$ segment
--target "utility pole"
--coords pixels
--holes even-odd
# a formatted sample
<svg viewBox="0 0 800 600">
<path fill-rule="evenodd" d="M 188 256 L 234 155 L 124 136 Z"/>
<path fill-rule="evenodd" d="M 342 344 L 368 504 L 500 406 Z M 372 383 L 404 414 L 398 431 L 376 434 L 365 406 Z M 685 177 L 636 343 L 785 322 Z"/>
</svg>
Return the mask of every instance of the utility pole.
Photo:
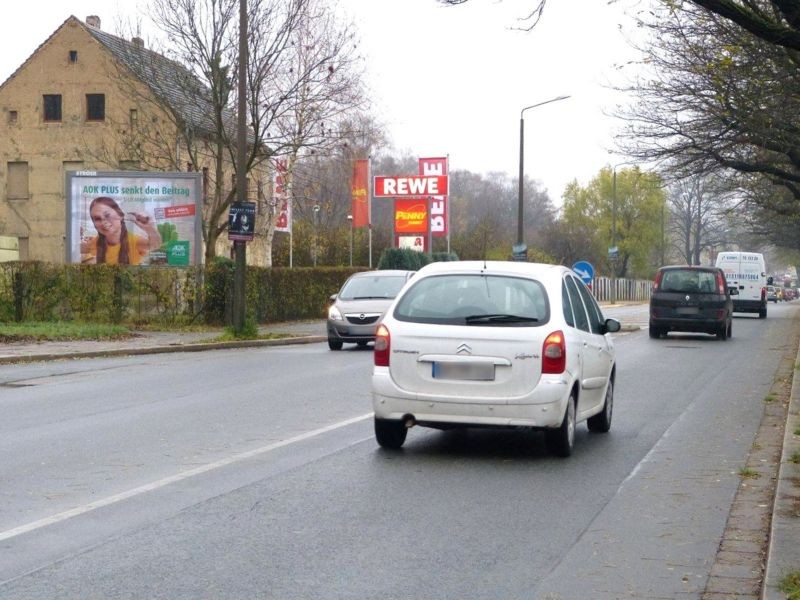
<svg viewBox="0 0 800 600">
<path fill-rule="evenodd" d="M 247 36 L 247 0 L 239 0 L 240 16 L 239 39 L 238 90 L 237 152 L 237 203 L 243 206 L 247 199 L 247 191 L 246 162 L 247 146 L 246 111 L 247 107 L 246 98 L 247 88 L 246 84 L 248 55 Z M 234 278 L 233 317 L 234 332 L 238 334 L 243 331 L 245 320 L 245 281 L 246 259 L 246 242 L 242 240 L 234 240 L 235 265 Z"/>
</svg>

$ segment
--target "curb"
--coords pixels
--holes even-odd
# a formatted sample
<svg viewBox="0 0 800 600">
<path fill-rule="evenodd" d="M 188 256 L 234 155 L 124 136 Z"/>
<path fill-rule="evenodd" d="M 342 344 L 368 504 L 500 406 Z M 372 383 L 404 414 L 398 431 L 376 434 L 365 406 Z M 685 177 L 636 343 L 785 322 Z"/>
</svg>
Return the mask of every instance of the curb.
<svg viewBox="0 0 800 600">
<path fill-rule="evenodd" d="M 800 571 L 800 493 L 800 464 L 790 462 L 790 457 L 795 453 L 800 451 L 800 436 L 793 434 L 800 425 L 800 377 L 793 377 L 788 413 L 785 425 L 782 451 L 774 502 L 766 564 L 764 583 L 761 596 L 762 600 L 785 600 L 788 596 L 779 590 L 781 579 L 789 573 Z M 795 362 L 796 366 L 800 361 L 800 351 Z"/>
<path fill-rule="evenodd" d="M 91 358 L 158 354 L 184 352 L 196 352 L 214 350 L 304 344 L 322 342 L 327 340 L 327 336 L 299 336 L 276 339 L 231 341 L 227 342 L 199 342 L 184 344 L 174 344 L 166 346 L 156 346 L 141 348 L 123 348 L 81 352 L 42 354 L 31 354 L 22 356 L 0 357 L 0 365 L 69 359 Z"/>
</svg>

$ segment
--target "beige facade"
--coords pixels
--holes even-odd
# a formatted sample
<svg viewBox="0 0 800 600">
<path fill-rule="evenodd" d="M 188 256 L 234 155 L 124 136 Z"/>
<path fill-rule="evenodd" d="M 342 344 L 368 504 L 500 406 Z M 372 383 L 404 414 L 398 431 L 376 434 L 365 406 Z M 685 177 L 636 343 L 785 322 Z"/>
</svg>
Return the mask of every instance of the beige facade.
<svg viewBox="0 0 800 600">
<path fill-rule="evenodd" d="M 176 130 L 151 103 L 141 101 L 148 95 L 148 88 L 127 71 L 112 51 L 92 33 L 91 26 L 71 16 L 0 86 L 0 237 L 5 240 L 4 246 L 16 246 L 18 260 L 66 261 L 65 235 L 66 230 L 65 172 L 72 170 L 185 170 L 189 165 L 180 161 L 181 151 Z M 160 150 L 130 143 L 142 122 L 158 125 L 158 136 L 174 149 L 174 156 L 161 158 Z M 248 263 L 265 264 L 263 240 L 257 240 L 248 246 Z M 217 245 L 218 254 L 227 256 L 229 243 L 224 234 Z M 14 258 L 14 252 L 3 252 L 0 260 Z M 86 18 L 99 30 L 99 18 Z M 262 183 L 268 179 L 267 173 L 261 173 Z M 139 156 L 131 149 L 139 147 Z"/>
</svg>

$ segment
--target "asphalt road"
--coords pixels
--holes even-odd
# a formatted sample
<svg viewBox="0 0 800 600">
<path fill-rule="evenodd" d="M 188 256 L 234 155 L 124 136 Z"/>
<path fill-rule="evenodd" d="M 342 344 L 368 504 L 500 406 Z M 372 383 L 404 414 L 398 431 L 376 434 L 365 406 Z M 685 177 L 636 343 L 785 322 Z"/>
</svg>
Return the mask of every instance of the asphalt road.
<svg viewBox="0 0 800 600">
<path fill-rule="evenodd" d="M 768 320 L 737 316 L 731 341 L 691 334 L 650 341 L 645 330 L 616 335 L 619 368 L 614 420 L 610 434 L 591 434 L 580 426 L 574 455 L 565 461 L 547 455 L 540 432 L 445 432 L 414 428 L 402 452 L 380 451 L 372 437 L 369 392 L 371 352 L 353 348 L 331 353 L 325 344 L 0 366 L 0 598 L 354 598 L 695 598 L 702 594 L 777 364 L 782 335 L 799 307 L 788 304 L 771 306 Z M 628 308 L 623 322 L 634 322 L 638 309 Z"/>
</svg>

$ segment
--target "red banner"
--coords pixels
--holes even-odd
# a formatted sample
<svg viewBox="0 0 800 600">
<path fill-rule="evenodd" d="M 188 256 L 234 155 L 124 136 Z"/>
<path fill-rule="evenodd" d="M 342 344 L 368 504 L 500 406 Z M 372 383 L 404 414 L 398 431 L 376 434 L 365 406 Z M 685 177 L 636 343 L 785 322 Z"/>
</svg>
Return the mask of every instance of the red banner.
<svg viewBox="0 0 800 600">
<path fill-rule="evenodd" d="M 432 196 L 431 200 L 430 213 L 431 232 L 433 236 L 446 236 L 448 231 L 448 198 L 446 194 Z M 435 158 L 419 158 L 419 174 L 422 176 L 448 176 L 448 161 L 447 157 L 437 157 Z"/>
<path fill-rule="evenodd" d="M 352 226 L 355 228 L 369 226 L 370 222 L 369 205 L 368 176 L 368 159 L 354 160 L 351 187 L 351 198 Z"/>
<path fill-rule="evenodd" d="M 274 180 L 273 191 L 274 189 L 273 202 L 277 210 L 275 231 L 292 233 L 292 211 L 287 188 L 288 180 L 287 164 L 286 160 L 275 160 Z"/>
</svg>

